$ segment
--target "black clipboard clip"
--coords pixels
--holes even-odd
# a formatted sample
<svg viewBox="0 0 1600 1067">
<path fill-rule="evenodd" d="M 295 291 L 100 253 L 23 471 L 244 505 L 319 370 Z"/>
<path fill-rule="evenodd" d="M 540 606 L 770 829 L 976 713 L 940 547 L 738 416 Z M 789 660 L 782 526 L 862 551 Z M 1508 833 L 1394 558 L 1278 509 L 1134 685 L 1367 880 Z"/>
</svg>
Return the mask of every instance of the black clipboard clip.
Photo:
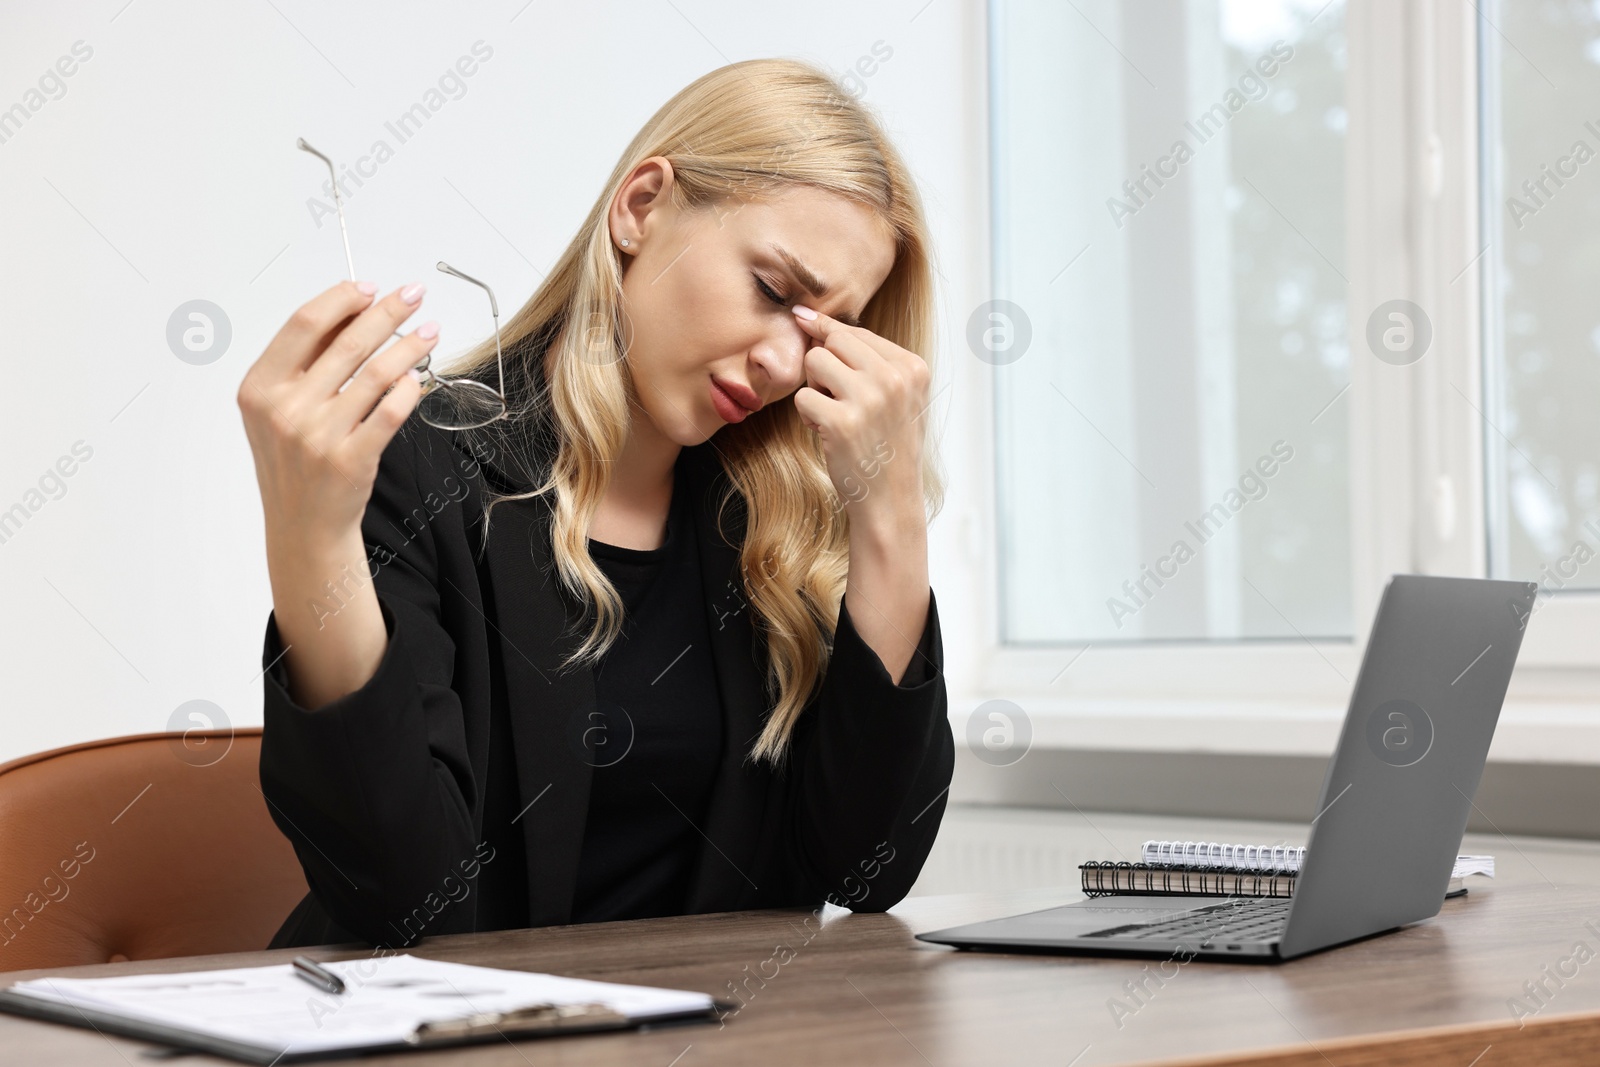
<svg viewBox="0 0 1600 1067">
<path fill-rule="evenodd" d="M 599 1002 L 564 1004 L 542 1002 L 508 1011 L 476 1013 L 462 1017 L 422 1022 L 405 1038 L 410 1045 L 419 1046 L 454 1043 L 469 1039 L 496 1034 L 510 1036 L 521 1033 L 623 1029 L 633 1025 L 629 1017 Z"/>
</svg>

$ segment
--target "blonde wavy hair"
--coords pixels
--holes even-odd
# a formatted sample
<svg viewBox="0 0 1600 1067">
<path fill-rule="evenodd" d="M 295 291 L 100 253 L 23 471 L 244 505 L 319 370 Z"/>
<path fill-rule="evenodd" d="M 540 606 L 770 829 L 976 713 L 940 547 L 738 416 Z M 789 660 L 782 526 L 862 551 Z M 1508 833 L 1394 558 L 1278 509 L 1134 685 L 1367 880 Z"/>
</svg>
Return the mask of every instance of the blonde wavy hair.
<svg viewBox="0 0 1600 1067">
<path fill-rule="evenodd" d="M 490 497 L 485 514 L 501 501 L 551 496 L 553 556 L 562 586 L 588 608 L 591 629 L 565 664 L 597 660 L 621 632 L 623 606 L 615 589 L 589 554 L 587 532 L 629 431 L 632 381 L 625 371 L 629 325 L 623 300 L 621 259 L 606 224 L 609 206 L 634 167 L 651 156 L 665 157 L 673 167 L 672 201 L 680 210 L 702 210 L 800 185 L 827 191 L 871 207 L 897 241 L 893 268 L 860 317 L 863 327 L 930 360 L 934 313 L 933 264 L 924 213 L 909 172 L 872 114 L 825 70 L 797 59 L 757 59 L 721 66 L 686 86 L 655 113 L 627 146 L 579 230 L 548 277 L 502 329 L 509 413 L 495 431 L 543 438 L 544 454 L 554 457 L 536 490 Z M 731 484 L 717 508 L 719 533 L 731 507 L 743 507 L 745 530 L 739 561 L 753 624 L 766 645 L 768 695 L 773 707 L 749 757 L 782 764 L 794 726 L 825 674 L 846 586 L 848 517 L 829 477 L 819 437 L 804 425 L 792 403 L 775 403 L 719 431 L 712 441 Z M 922 476 L 930 520 L 942 506 L 943 485 L 929 418 L 924 417 Z M 467 353 L 449 372 L 494 383 L 495 348 L 492 338 Z"/>
</svg>

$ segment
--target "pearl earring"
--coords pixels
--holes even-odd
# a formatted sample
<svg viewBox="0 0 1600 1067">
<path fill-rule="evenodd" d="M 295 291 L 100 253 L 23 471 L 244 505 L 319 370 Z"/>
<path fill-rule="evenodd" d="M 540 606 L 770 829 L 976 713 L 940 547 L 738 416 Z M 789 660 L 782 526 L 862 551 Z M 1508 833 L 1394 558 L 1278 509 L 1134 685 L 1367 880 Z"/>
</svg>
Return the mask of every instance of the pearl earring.
<svg viewBox="0 0 1600 1067">
<path fill-rule="evenodd" d="M 623 247 L 627 247 L 630 245 L 630 241 L 625 238 L 620 239 L 620 243 Z"/>
</svg>

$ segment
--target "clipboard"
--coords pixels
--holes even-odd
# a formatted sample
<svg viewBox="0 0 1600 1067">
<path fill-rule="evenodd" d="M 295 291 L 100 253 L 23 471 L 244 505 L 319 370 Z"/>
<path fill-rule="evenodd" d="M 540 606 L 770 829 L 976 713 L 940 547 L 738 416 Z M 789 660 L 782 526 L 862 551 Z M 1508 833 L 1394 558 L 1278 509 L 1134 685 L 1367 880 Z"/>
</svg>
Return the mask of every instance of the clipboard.
<svg viewBox="0 0 1600 1067">
<path fill-rule="evenodd" d="M 647 1016 L 631 1015 L 605 999 L 570 1001 L 543 1000 L 507 1010 L 475 1011 L 458 1015 L 440 1013 L 384 1040 L 355 1040 L 343 1047 L 294 1048 L 293 1043 L 214 1032 L 154 1017 L 142 1018 L 79 1001 L 50 1000 L 18 991 L 14 986 L 0 989 L 0 1011 L 145 1040 L 182 1050 L 209 1053 L 252 1064 L 294 1063 L 368 1055 L 373 1053 L 449 1047 L 510 1038 L 532 1038 L 692 1024 L 713 1021 L 737 1006 L 701 994 L 601 983 L 423 960 L 404 956 L 417 964 L 501 974 L 620 991 L 622 995 L 677 994 L 683 1006 L 652 1011 Z M 129 977 L 160 979 L 203 978 L 209 974 L 232 975 L 238 970 Z M 307 985 L 304 993 L 313 998 L 319 995 Z M 283 967 L 244 969 L 281 971 Z"/>
</svg>

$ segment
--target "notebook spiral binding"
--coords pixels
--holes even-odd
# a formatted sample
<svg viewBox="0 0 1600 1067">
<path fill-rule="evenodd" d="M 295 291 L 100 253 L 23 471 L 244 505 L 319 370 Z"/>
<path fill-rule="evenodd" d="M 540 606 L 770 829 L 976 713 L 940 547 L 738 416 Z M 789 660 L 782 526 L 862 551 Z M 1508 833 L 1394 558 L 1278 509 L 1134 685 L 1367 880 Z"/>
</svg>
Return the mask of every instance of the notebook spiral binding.
<svg viewBox="0 0 1600 1067">
<path fill-rule="evenodd" d="M 1191 865 L 1201 867 L 1231 867 L 1254 871 L 1295 872 L 1304 858 L 1305 846 L 1273 845 L 1251 845 L 1185 840 L 1146 840 L 1141 849 L 1141 862 L 1151 864 Z"/>
<path fill-rule="evenodd" d="M 1080 865 L 1083 893 L 1091 897 L 1119 894 L 1149 894 L 1239 897 L 1292 897 L 1297 872 L 1287 868 L 1251 868 L 1227 866 L 1198 867 L 1182 863 L 1160 864 L 1120 861 L 1090 861 Z"/>
</svg>

